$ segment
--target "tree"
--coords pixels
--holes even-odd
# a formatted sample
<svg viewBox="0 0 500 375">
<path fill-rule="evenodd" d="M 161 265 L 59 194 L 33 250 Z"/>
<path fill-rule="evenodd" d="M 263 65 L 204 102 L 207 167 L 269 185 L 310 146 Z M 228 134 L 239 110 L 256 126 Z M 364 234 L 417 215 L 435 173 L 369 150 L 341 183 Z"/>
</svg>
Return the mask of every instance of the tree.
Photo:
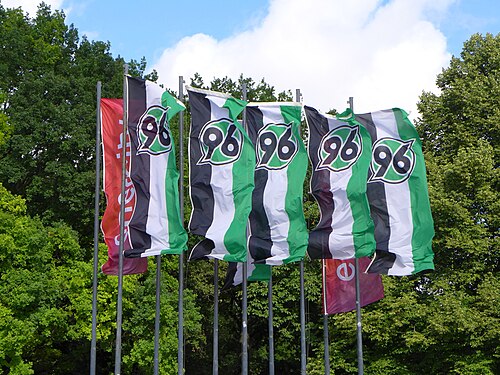
<svg viewBox="0 0 500 375">
<path fill-rule="evenodd" d="M 92 231 L 94 170 L 96 86 L 98 80 L 103 81 L 103 96 L 121 97 L 123 59 L 114 59 L 109 52 L 109 43 L 90 42 L 85 38 L 79 43 L 77 30 L 72 26 L 66 26 L 64 14 L 58 11 L 51 13 L 49 6 L 41 5 L 34 19 L 25 18 L 20 10 L 7 10 L 0 6 L 0 38 L 3 52 L 0 58 L 0 91 L 3 111 L 8 117 L 10 136 L 0 142 L 0 180 L 9 190 L 26 198 L 28 203 L 28 212 L 32 215 L 39 215 L 45 223 L 49 224 L 62 220 L 77 230 L 86 244 L 90 243 Z M 0 132 L 5 127 L 0 119 Z"/>
<path fill-rule="evenodd" d="M 424 93 L 418 105 L 421 115 L 418 125 L 426 152 L 429 178 L 429 190 L 436 231 L 434 243 L 436 270 L 421 287 L 427 296 L 429 312 L 429 324 L 424 333 L 429 346 L 439 365 L 434 364 L 436 371 L 463 373 L 498 373 L 500 369 L 500 354 L 497 349 L 500 338 L 500 280 L 498 276 L 500 269 L 500 170 L 500 110 L 498 106 L 500 99 L 500 36 L 474 34 L 464 45 L 460 58 L 453 57 L 448 68 L 438 76 L 437 83 L 441 91 L 440 95 Z"/>
</svg>

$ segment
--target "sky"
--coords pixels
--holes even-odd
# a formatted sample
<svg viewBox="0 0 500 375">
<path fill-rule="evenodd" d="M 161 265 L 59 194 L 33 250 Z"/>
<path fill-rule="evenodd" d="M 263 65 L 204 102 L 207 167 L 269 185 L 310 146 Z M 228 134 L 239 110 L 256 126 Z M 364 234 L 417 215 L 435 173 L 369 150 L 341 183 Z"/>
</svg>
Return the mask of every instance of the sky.
<svg viewBox="0 0 500 375">
<path fill-rule="evenodd" d="M 110 41 L 113 56 L 123 56 L 125 60 L 146 58 L 149 70 L 156 69 L 159 75 L 158 82 L 175 91 L 179 88 L 179 76 L 183 76 L 187 84 L 197 71 L 207 84 L 213 79 L 227 77 L 237 79 L 241 73 L 257 82 L 263 79 L 278 91 L 300 89 L 303 102 L 324 112 L 334 108 L 340 111 L 346 108 L 348 98 L 353 97 L 355 112 L 360 113 L 396 107 L 405 109 L 413 120 L 418 117 L 416 104 L 422 91 L 438 92 L 435 83 L 437 74 L 447 67 L 452 55 L 458 56 L 465 41 L 474 33 L 500 33 L 500 1 L 496 0 L 213 0 L 146 0 L 140 1 L 120 0 L 44 0 L 53 9 L 63 10 L 68 24 L 74 24 L 81 36 L 86 34 L 89 40 Z M 32 17 L 36 11 L 38 0 L 0 0 L 4 7 L 21 7 Z"/>
</svg>

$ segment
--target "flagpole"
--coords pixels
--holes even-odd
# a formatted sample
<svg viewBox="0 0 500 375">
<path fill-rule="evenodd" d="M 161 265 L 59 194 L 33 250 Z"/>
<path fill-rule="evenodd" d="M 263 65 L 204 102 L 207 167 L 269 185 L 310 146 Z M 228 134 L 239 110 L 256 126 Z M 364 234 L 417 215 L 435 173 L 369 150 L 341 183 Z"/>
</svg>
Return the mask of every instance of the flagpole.
<svg viewBox="0 0 500 375">
<path fill-rule="evenodd" d="M 218 259 L 214 258 L 214 306 L 213 329 L 213 375 L 218 375 L 218 351 L 219 321 L 219 295 L 218 284 L 219 280 L 218 273 Z"/>
<path fill-rule="evenodd" d="M 247 318 L 247 261 L 243 262 L 242 277 L 243 277 L 242 284 L 242 375 L 248 375 L 248 349 Z"/>
<path fill-rule="evenodd" d="M 359 268 L 359 261 L 357 257 L 355 257 L 355 277 L 356 299 L 356 308 L 357 330 L 357 349 L 358 371 L 358 375 L 363 375 L 364 371 L 363 359 L 362 342 L 362 331 L 361 314 L 360 291 Z M 349 97 L 348 103 L 350 108 L 353 112 L 353 97 Z"/>
<path fill-rule="evenodd" d="M 94 252 L 93 275 L 93 288 L 92 311 L 92 329 L 91 352 L 90 374 L 95 375 L 96 369 L 96 336 L 97 314 L 97 287 L 98 265 L 98 243 L 99 221 L 100 181 L 100 160 L 101 156 L 100 151 L 100 141 L 101 135 L 100 131 L 101 125 L 101 108 L 100 104 L 101 98 L 101 81 L 98 80 L 96 90 L 97 90 L 96 121 L 96 144 L 95 153 L 96 165 L 95 172 L 96 176 L 95 181 L 95 195 L 94 218 Z"/>
<path fill-rule="evenodd" d="M 326 283 L 326 263 L 325 259 L 322 259 L 322 269 L 323 291 L 323 321 L 324 343 L 324 359 L 325 375 L 330 375 L 330 365 L 329 344 L 329 336 L 328 319 L 327 306 Z"/>
<path fill-rule="evenodd" d="M 300 262 L 300 316 L 301 338 L 301 375 L 306 375 L 306 347 L 305 326 L 305 301 L 304 294 L 305 296 L 304 285 L 304 262 L 302 259 Z"/>
<path fill-rule="evenodd" d="M 305 322 L 305 301 L 304 278 L 304 263 L 303 258 L 300 262 L 300 316 L 301 338 L 301 374 L 306 375 L 306 345 Z M 296 102 L 300 102 L 301 92 L 300 94 L 300 89 L 296 89 Z M 300 133 L 300 126 L 299 131 Z"/>
<path fill-rule="evenodd" d="M 161 280 L 161 255 L 157 255 L 156 258 L 157 267 L 156 268 L 156 302 L 155 323 L 154 346 L 154 375 L 159 375 L 159 344 L 160 322 L 160 302 Z"/>
<path fill-rule="evenodd" d="M 248 345 L 247 322 L 247 260 L 243 264 L 242 277 L 243 275 L 242 286 L 242 375 L 248 375 Z M 242 94 L 243 100 L 247 101 L 247 88 L 246 83 L 242 83 Z M 246 121 L 246 108 L 243 113 L 243 125 L 246 130 Z"/>
<path fill-rule="evenodd" d="M 123 147 L 121 156 L 122 160 L 120 204 L 120 233 L 119 250 L 118 285 L 117 308 L 116 348 L 115 353 L 115 375 L 120 375 L 121 371 L 121 348 L 122 342 L 121 338 L 122 330 L 122 300 L 123 278 L 123 261 L 124 239 L 125 200 L 125 184 L 126 162 L 126 150 L 128 119 L 128 89 L 127 84 L 128 64 L 124 64 L 123 102 L 123 117 L 122 140 Z"/>
<path fill-rule="evenodd" d="M 184 372 L 184 337 L 183 333 L 184 323 L 183 305 L 184 281 L 184 250 L 179 255 L 179 285 L 178 308 L 178 375 L 182 375 Z M 182 224 L 184 221 L 184 182 L 183 180 L 184 172 L 184 116 L 183 111 L 180 111 L 179 116 L 179 176 L 180 174 L 179 183 L 180 215 Z M 178 98 L 182 103 L 184 98 L 183 89 L 184 81 L 183 76 L 179 76 L 179 89 Z"/>
<path fill-rule="evenodd" d="M 270 275 L 268 285 L 268 322 L 269 344 L 269 375 L 274 375 L 274 339 L 273 316 L 273 302 L 272 297 L 273 291 L 272 270 L 272 266 L 270 270 Z"/>
</svg>

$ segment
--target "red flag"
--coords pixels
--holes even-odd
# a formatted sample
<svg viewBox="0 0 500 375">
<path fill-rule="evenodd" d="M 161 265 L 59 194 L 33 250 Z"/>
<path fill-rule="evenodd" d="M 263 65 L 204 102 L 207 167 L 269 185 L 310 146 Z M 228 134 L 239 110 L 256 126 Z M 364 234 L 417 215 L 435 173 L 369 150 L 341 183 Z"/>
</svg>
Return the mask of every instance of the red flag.
<svg viewBox="0 0 500 375">
<path fill-rule="evenodd" d="M 338 260 L 340 259 L 323 259 L 323 312 L 326 314 L 335 314 L 355 310 L 356 306 L 355 271 L 354 259 Z M 377 301 L 384 297 L 384 291 L 381 276 L 378 274 L 372 274 L 364 273 L 371 260 L 367 257 L 358 258 L 360 273 L 359 281 L 360 285 L 360 297 L 361 307 Z"/>
<path fill-rule="evenodd" d="M 108 261 L 102 266 L 102 270 L 105 274 L 118 275 L 119 255 L 120 223 L 119 224 L 122 163 L 121 160 L 123 144 L 122 140 L 123 122 L 123 99 L 101 99 L 101 131 L 102 135 L 104 167 L 103 172 L 103 184 L 107 202 L 107 206 L 104 213 L 101 226 L 105 242 L 108 247 Z M 125 209 L 124 250 L 130 249 L 129 232 L 128 224 L 134 212 L 136 200 L 135 190 L 127 171 L 125 185 Z M 147 270 L 147 258 L 123 258 L 123 275 L 142 273 Z M 127 133 L 126 144 L 126 170 L 129 171 L 130 161 L 130 141 Z"/>
</svg>

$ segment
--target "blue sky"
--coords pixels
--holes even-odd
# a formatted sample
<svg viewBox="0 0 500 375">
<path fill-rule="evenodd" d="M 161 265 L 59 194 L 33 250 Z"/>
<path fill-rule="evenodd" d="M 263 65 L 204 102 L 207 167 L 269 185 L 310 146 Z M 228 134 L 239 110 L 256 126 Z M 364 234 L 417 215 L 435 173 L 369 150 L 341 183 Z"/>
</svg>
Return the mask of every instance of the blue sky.
<svg viewBox="0 0 500 375">
<path fill-rule="evenodd" d="M 207 82 L 216 77 L 228 76 L 235 78 L 241 73 L 258 81 L 263 78 L 279 90 L 301 88 L 304 102 L 325 111 L 332 108 L 343 108 L 346 97 L 355 96 L 355 108 L 368 111 L 386 107 L 399 106 L 416 115 L 416 103 L 422 90 L 435 91 L 435 78 L 452 56 L 460 53 L 463 42 L 476 32 L 497 34 L 500 30 L 500 0 L 359 0 L 255 0 L 247 1 L 213 0 L 162 1 L 73 0 L 45 0 L 54 9 L 64 9 L 68 21 L 90 39 L 110 41 L 113 55 L 122 55 L 126 60 L 146 57 L 149 68 L 154 68 L 160 73 L 159 81 L 176 90 L 179 75 L 189 78 L 196 72 L 201 73 Z M 32 15 L 36 6 L 37 0 L 0 0 L 3 6 L 21 6 Z"/>
</svg>

